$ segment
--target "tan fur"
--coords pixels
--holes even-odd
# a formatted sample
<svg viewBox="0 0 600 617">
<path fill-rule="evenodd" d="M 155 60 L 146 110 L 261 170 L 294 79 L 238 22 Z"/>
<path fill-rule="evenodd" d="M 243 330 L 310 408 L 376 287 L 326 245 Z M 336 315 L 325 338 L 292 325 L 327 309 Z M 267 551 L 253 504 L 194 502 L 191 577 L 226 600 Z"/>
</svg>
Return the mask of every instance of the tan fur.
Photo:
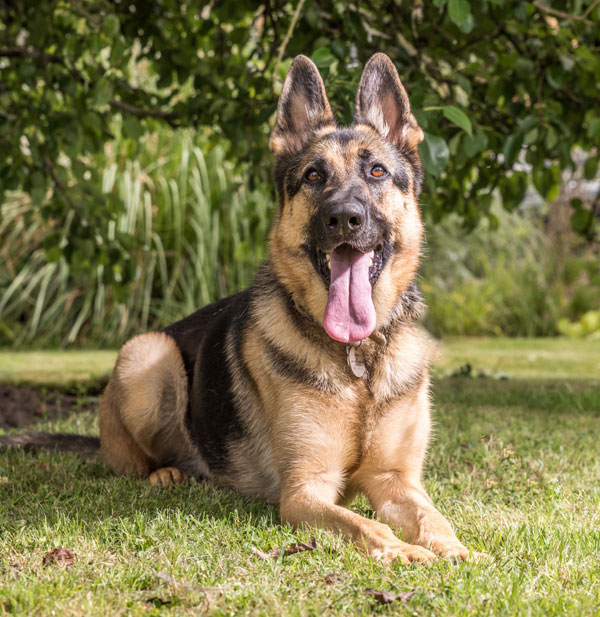
<svg viewBox="0 0 600 617">
<path fill-rule="evenodd" d="M 113 373 L 99 406 L 101 452 L 106 463 L 117 472 L 129 475 L 144 476 L 159 468 L 161 460 L 193 460 L 197 457 L 184 424 L 184 419 L 187 403 L 187 380 L 180 352 L 171 338 L 161 333 L 146 333 L 138 336 L 128 342 L 121 350 Z M 209 470 L 198 461 L 199 470 L 209 476 Z"/>
<path fill-rule="evenodd" d="M 164 487 L 180 484 L 186 484 L 189 482 L 189 478 L 188 474 L 174 467 L 162 467 L 150 473 L 149 478 L 148 478 L 151 485 L 160 485 Z"/>
<path fill-rule="evenodd" d="M 302 247 L 306 240 L 305 231 L 312 213 L 312 204 L 301 192 L 291 201 L 286 200 L 269 236 L 269 248 L 278 277 L 287 289 L 291 291 L 300 306 L 308 312 L 318 323 L 322 322 L 327 300 L 327 291 L 315 275 L 313 266 L 307 259 Z M 413 193 L 404 194 L 394 189 L 388 193 L 379 206 L 393 223 L 394 238 L 401 243 L 402 249 L 394 254 L 389 265 L 384 269 L 373 291 L 373 299 L 376 311 L 378 329 L 385 325 L 400 294 L 415 277 L 418 268 L 423 236 L 423 227 L 417 201 Z M 384 157 L 387 147 L 373 129 L 365 125 L 357 125 L 356 129 L 364 134 L 363 140 L 346 149 L 336 149 L 321 140 L 335 129 L 326 128 L 319 131 L 315 146 L 304 155 L 307 162 L 318 155 L 327 160 L 343 183 L 354 172 L 356 160 L 362 148 L 367 147 Z"/>
</svg>

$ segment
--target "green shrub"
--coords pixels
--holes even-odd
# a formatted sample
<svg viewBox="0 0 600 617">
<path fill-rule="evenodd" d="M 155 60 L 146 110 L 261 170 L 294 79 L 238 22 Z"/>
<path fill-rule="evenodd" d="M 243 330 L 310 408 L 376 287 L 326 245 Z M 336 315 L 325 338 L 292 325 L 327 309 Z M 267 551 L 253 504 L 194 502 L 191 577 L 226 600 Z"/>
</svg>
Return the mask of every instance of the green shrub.
<svg viewBox="0 0 600 617">
<path fill-rule="evenodd" d="M 211 301 L 247 286 L 264 255 L 272 200 L 269 192 L 248 189 L 246 168 L 236 168 L 224 159 L 224 150 L 185 131 L 145 135 L 138 158 L 122 160 L 127 144 L 116 143 L 106 154 L 104 167 L 99 169 L 103 191 L 118 214 L 107 218 L 105 234 L 90 232 L 90 238 L 79 244 L 78 258 L 67 261 L 59 249 L 54 262 L 53 246 L 62 247 L 68 242 L 68 224 L 61 229 L 43 219 L 27 197 L 14 195 L 3 205 L 0 223 L 0 260 L 7 266 L 0 268 L 0 344 L 41 346 L 81 344 L 102 346 L 115 345 L 138 332 L 162 326 L 191 312 Z M 108 237 L 107 259 L 93 270 L 86 262 L 86 243 L 103 243 Z M 128 259 L 111 261 L 112 248 L 118 245 L 127 249 Z M 119 284 L 122 279 L 134 279 L 132 284 Z"/>
<path fill-rule="evenodd" d="M 557 326 L 560 333 L 573 338 L 589 338 L 595 340 L 600 340 L 600 310 L 589 310 L 579 320 L 572 322 L 565 318 L 561 318 L 558 322 Z"/>
<path fill-rule="evenodd" d="M 498 225 L 493 229 L 489 221 L 482 221 L 474 231 L 466 232 L 455 216 L 431 227 L 428 232 L 426 250 L 421 271 L 421 286 L 430 307 L 425 323 L 435 335 L 462 335 L 551 336 L 559 333 L 558 320 L 562 317 L 578 318 L 585 312 L 600 305 L 600 283 L 597 271 L 597 258 L 589 251 L 583 250 L 562 260 L 544 231 L 541 221 L 518 212 L 508 213 L 499 208 L 493 208 Z"/>
<path fill-rule="evenodd" d="M 116 346 L 137 332 L 159 328 L 188 314 L 207 303 L 248 286 L 257 267 L 266 255 L 266 237 L 275 201 L 272 185 L 253 185 L 250 168 L 237 166 L 224 159 L 224 148 L 190 132 L 165 130 L 144 135 L 138 143 L 118 138 L 95 161 L 99 187 L 110 208 L 100 234 L 91 224 L 86 238 L 69 236 L 69 221 L 62 227 L 42 217 L 28 198 L 14 193 L 2 207 L 0 228 L 0 346 Z M 600 306 L 600 275 L 596 256 L 589 250 L 579 250 L 562 259 L 548 238 L 539 219 L 493 207 L 494 229 L 486 219 L 469 234 L 455 215 L 429 226 L 419 283 L 430 305 L 425 324 L 436 335 L 546 336 L 580 331 L 579 318 Z M 95 267 L 87 256 L 102 253 L 107 257 Z M 74 246 L 76 259 L 63 253 Z"/>
</svg>

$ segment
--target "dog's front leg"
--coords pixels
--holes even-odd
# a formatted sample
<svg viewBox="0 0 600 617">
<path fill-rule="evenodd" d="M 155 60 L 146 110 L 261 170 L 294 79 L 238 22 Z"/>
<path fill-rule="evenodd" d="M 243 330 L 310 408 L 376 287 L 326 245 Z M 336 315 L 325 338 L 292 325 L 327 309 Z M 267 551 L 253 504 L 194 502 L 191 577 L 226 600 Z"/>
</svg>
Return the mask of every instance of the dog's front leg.
<svg viewBox="0 0 600 617">
<path fill-rule="evenodd" d="M 443 557 L 467 559 L 469 552 L 457 538 L 450 524 L 442 514 L 437 511 L 421 483 L 422 470 L 429 437 L 431 424 L 429 406 L 428 381 L 424 380 L 420 388 L 393 403 L 383 413 L 371 436 L 370 447 L 362 465 L 352 480 L 368 497 L 379 519 L 402 531 L 403 540 L 423 546 Z"/>
<path fill-rule="evenodd" d="M 307 398 L 305 392 L 291 392 L 288 386 L 286 400 L 295 401 L 295 405 L 279 407 L 276 424 L 278 439 L 273 441 L 273 451 L 280 478 L 280 513 L 282 521 L 298 527 L 303 525 L 321 527 L 337 533 L 341 533 L 347 538 L 355 541 L 369 556 L 389 562 L 396 559 L 404 564 L 429 561 L 436 558 L 435 554 L 423 547 L 410 545 L 397 538 L 389 526 L 381 522 L 363 517 L 338 504 L 348 490 L 348 469 L 356 464 L 356 430 L 357 422 L 351 399 L 344 404 L 327 396 Z"/>
<path fill-rule="evenodd" d="M 388 563 L 396 559 L 405 565 L 414 562 L 426 562 L 435 559 L 435 554 L 423 547 L 409 544 L 396 537 L 388 525 L 361 516 L 335 503 L 337 491 L 325 477 L 315 476 L 308 482 L 291 490 L 283 490 L 280 505 L 281 520 L 296 526 L 308 525 L 322 527 L 335 532 L 340 532 L 348 538 L 353 540 L 365 549 L 368 555 L 376 559 L 381 559 Z"/>
<path fill-rule="evenodd" d="M 433 503 L 418 479 L 411 479 L 395 470 L 385 472 L 373 473 L 368 484 L 368 496 L 380 520 L 387 522 L 393 527 L 401 530 L 404 539 L 427 548 L 443 557 L 466 559 L 470 556 L 469 551 L 458 539 L 448 520 L 434 507 Z"/>
</svg>

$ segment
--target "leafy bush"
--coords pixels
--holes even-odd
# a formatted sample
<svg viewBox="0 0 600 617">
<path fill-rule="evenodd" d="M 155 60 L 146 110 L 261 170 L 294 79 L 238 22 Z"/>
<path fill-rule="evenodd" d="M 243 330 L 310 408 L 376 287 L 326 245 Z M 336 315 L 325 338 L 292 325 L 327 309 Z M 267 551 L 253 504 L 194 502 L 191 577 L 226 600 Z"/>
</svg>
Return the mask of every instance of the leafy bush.
<svg viewBox="0 0 600 617">
<path fill-rule="evenodd" d="M 538 218 L 529 218 L 521 213 L 509 213 L 494 207 L 493 212 L 498 221 L 497 228 L 487 220 L 481 222 L 475 230 L 469 233 L 454 216 L 429 229 L 420 284 L 430 307 L 426 321 L 428 328 L 437 335 L 467 335 L 550 336 L 559 334 L 559 318 L 578 318 L 585 312 L 600 305 L 600 274 L 597 267 L 597 257 L 584 248 L 561 260 Z"/>
<path fill-rule="evenodd" d="M 106 154 L 106 165 L 98 170 L 103 193 L 116 213 L 115 217 L 104 221 L 106 229 L 88 228 L 87 237 L 70 238 L 69 218 L 63 226 L 45 219 L 27 197 L 15 195 L 4 204 L 0 224 L 0 260 L 7 265 L 0 269 L 0 344 L 41 346 L 78 344 L 97 345 L 115 345 L 137 332 L 162 326 L 216 299 L 248 285 L 258 264 L 264 256 L 271 201 L 270 194 L 248 188 L 246 169 L 225 161 L 223 147 L 207 145 L 201 138 L 195 141 L 190 132 L 181 131 L 173 133 L 163 131 L 144 136 L 140 158 L 122 160 L 128 143 L 116 142 Z M 94 266 L 91 261 L 97 247 L 103 248 L 103 238 L 109 238 L 104 260 Z M 68 259 L 63 253 L 68 248 L 78 251 Z M 112 244 L 121 245 L 122 251 L 111 251 Z"/>
<path fill-rule="evenodd" d="M 93 156 L 111 142 L 113 120 L 120 115 L 126 135 L 133 141 L 160 125 L 216 129 L 229 140 L 228 159 L 253 162 L 253 172 L 268 182 L 270 164 L 266 138 L 286 70 L 295 54 L 309 54 L 321 70 L 339 118 L 348 122 L 362 65 L 376 50 L 386 52 L 397 66 L 410 95 L 414 112 L 426 135 L 422 144 L 431 214 L 437 220 L 454 211 L 472 225 L 490 209 L 492 189 L 496 188 L 507 208 L 517 207 L 531 182 L 545 199 L 552 200 L 560 184 L 561 170 L 572 166 L 572 149 L 576 144 L 587 151 L 597 146 L 600 135 L 598 27 L 600 23 L 600 4 L 595 0 L 525 2 L 521 0 L 444 0 L 404 2 L 361 0 L 354 2 L 220 2 L 176 1 L 114 2 L 87 0 L 83 2 L 0 2 L 0 204 L 5 190 L 26 191 L 50 225 L 56 225 L 60 244 L 48 239 L 49 258 L 58 264 L 60 254 L 74 271 L 87 267 L 92 279 L 101 265 L 127 259 L 126 238 L 114 243 L 104 220 L 120 216 L 117 204 L 100 191 Z M 572 224 L 580 233 L 591 237 L 597 223 L 588 204 L 580 203 L 574 210 Z M 593 155 L 586 166 L 590 176 L 596 173 L 599 158 Z M 127 269 L 120 273 L 121 284 L 137 284 Z M 525 159 L 531 171 L 515 170 L 515 161 Z"/>
<path fill-rule="evenodd" d="M 577 322 L 571 322 L 565 318 L 561 318 L 558 322 L 557 326 L 560 333 L 573 338 L 591 338 L 595 340 L 600 340 L 600 310 L 589 310 Z"/>
<path fill-rule="evenodd" d="M 110 128 L 116 139 L 88 163 L 111 214 L 72 232 L 71 217 L 47 220 L 25 194 L 13 193 L 1 209 L 0 226 L 0 345 L 47 347 L 57 345 L 115 346 L 138 332 L 161 327 L 214 300 L 246 287 L 266 253 L 266 236 L 275 202 L 272 185 L 255 180 L 250 167 L 225 160 L 226 145 L 200 132 L 164 129 L 144 135 L 136 143 L 124 136 L 123 127 L 117 122 Z M 482 335 L 539 336 L 578 331 L 584 326 L 570 324 L 600 305 L 600 275 L 596 257 L 588 250 L 572 251 L 563 259 L 549 240 L 539 219 L 493 206 L 491 216 L 470 232 L 455 214 L 438 223 L 429 222 L 420 283 L 430 306 L 425 325 L 436 335 Z"/>
</svg>

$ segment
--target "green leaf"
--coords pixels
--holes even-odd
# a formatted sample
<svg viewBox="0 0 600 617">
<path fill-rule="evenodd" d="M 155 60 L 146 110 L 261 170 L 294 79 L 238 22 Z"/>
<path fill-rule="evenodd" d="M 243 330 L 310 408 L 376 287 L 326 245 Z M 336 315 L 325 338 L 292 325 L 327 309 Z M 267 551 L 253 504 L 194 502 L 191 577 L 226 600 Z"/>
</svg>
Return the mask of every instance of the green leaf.
<svg viewBox="0 0 600 617">
<path fill-rule="evenodd" d="M 143 128 L 140 123 L 138 119 L 132 116 L 126 116 L 123 121 L 123 132 L 126 137 L 132 139 L 136 140 L 140 138 L 143 134 Z"/>
<path fill-rule="evenodd" d="M 556 192 L 560 179 L 560 173 L 557 167 L 547 167 L 542 165 L 532 170 L 532 176 L 534 185 L 542 197 L 547 201 L 551 201 Z"/>
<path fill-rule="evenodd" d="M 599 160 L 599 156 L 597 155 L 595 156 L 590 156 L 586 161 L 584 165 L 584 175 L 587 180 L 592 180 L 596 178 L 597 171 Z"/>
<path fill-rule="evenodd" d="M 582 207 L 575 208 L 571 216 L 571 226 L 574 231 L 582 235 L 587 235 L 593 227 L 595 218 L 592 212 Z"/>
<path fill-rule="evenodd" d="M 600 138 L 600 118 L 594 118 L 589 121 L 587 129 L 587 134 L 591 139 Z"/>
<path fill-rule="evenodd" d="M 520 204 L 524 197 L 528 185 L 527 174 L 523 172 L 510 172 L 503 177 L 499 182 L 499 191 L 503 201 L 504 208 L 508 210 L 512 210 Z"/>
<path fill-rule="evenodd" d="M 518 57 L 515 63 L 514 69 L 518 77 L 525 79 L 531 76 L 535 70 L 535 66 L 534 62 L 530 59 L 525 57 Z"/>
<path fill-rule="evenodd" d="M 120 24 L 119 19 L 115 14 L 109 14 L 105 16 L 103 23 L 103 30 L 106 35 L 111 38 L 115 37 L 119 32 L 120 28 Z"/>
<path fill-rule="evenodd" d="M 546 134 L 544 144 L 547 149 L 551 150 L 555 147 L 558 142 L 558 136 L 556 132 L 552 126 L 548 126 L 546 130 Z"/>
<path fill-rule="evenodd" d="M 520 130 L 524 133 L 528 132 L 539 124 L 539 118 L 534 115 L 529 115 L 518 121 Z"/>
<path fill-rule="evenodd" d="M 96 106 L 100 106 L 108 104 L 113 95 L 113 87 L 111 82 L 107 78 L 103 77 L 98 81 L 93 91 L 92 101 L 92 105 Z"/>
<path fill-rule="evenodd" d="M 327 47 L 323 47 L 318 49 L 312 54 L 311 58 L 316 65 L 320 69 L 326 69 L 330 67 L 333 63 L 337 61 L 335 57 Z"/>
<path fill-rule="evenodd" d="M 464 23 L 459 26 L 460 31 L 466 34 L 470 33 L 473 29 L 475 25 L 475 23 L 474 18 L 472 13 L 469 13 Z"/>
<path fill-rule="evenodd" d="M 62 251 L 59 246 L 55 245 L 46 249 L 46 260 L 49 262 L 58 262 L 62 256 Z"/>
<path fill-rule="evenodd" d="M 46 184 L 44 176 L 40 171 L 35 171 L 31 177 L 31 189 L 29 192 L 33 203 L 37 205 L 41 205 L 45 199 L 46 193 Z"/>
<path fill-rule="evenodd" d="M 465 153 L 468 157 L 472 157 L 478 154 L 486 149 L 488 144 L 488 138 L 486 134 L 483 130 L 478 130 L 473 134 L 467 136 L 464 140 L 464 149 Z"/>
<path fill-rule="evenodd" d="M 524 134 L 519 132 L 509 135 L 504 144 L 503 151 L 505 165 L 509 166 L 513 165 L 520 151 L 523 144 Z"/>
<path fill-rule="evenodd" d="M 440 136 L 425 133 L 424 139 L 420 145 L 420 151 L 425 167 L 426 172 L 435 177 L 439 176 L 444 170 L 447 164 L 449 156 L 449 150 L 446 141 Z"/>
<path fill-rule="evenodd" d="M 566 74 L 560 65 L 551 65 L 547 70 L 545 74 L 546 80 L 551 87 L 555 89 L 560 89 L 564 84 Z"/>
<path fill-rule="evenodd" d="M 449 16 L 453 23 L 460 27 L 466 24 L 470 14 L 470 4 L 468 0 L 449 0 L 448 5 L 448 10 Z"/>
<path fill-rule="evenodd" d="M 443 115 L 449 120 L 456 125 L 464 130 L 468 135 L 472 135 L 472 127 L 471 122 L 467 115 L 463 111 L 458 108 L 454 106 L 445 106 L 443 110 Z"/>
</svg>

